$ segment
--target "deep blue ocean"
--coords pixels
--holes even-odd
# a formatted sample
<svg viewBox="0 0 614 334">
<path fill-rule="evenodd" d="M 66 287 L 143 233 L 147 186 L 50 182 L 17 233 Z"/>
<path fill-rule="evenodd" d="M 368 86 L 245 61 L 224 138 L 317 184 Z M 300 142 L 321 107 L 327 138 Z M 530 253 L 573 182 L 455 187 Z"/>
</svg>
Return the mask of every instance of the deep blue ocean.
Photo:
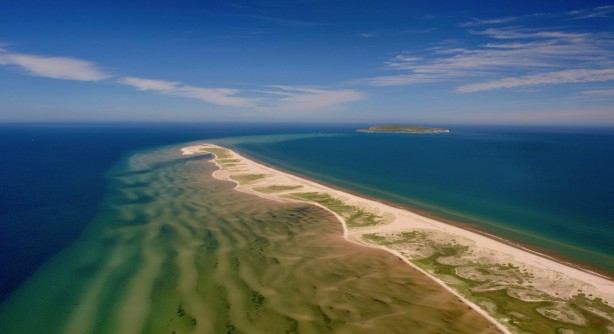
<svg viewBox="0 0 614 334">
<path fill-rule="evenodd" d="M 449 134 L 423 135 L 368 134 L 354 132 L 355 125 L 167 124 L 20 124 L 0 124 L 0 266 L 0 300 L 4 298 L 47 260 L 77 237 L 97 213 L 107 189 L 105 173 L 124 156 L 138 150 L 199 140 L 212 140 L 227 144 L 262 162 L 339 187 L 430 213 L 540 249 L 552 252 L 579 263 L 586 263 L 604 272 L 614 274 L 614 129 L 453 127 Z M 305 134 L 309 136 L 284 136 L 287 134 Z M 221 138 L 239 137 L 231 140 Z"/>
<path fill-rule="evenodd" d="M 319 126 L 284 126 L 249 124 L 130 124 L 110 123 L 104 124 L 10 123 L 0 124 L 0 269 L 0 301 L 4 298 L 48 259 L 65 247 L 79 235 L 96 214 L 107 189 L 105 173 L 124 156 L 134 151 L 159 146 L 210 138 L 266 134 L 311 132 Z"/>
</svg>

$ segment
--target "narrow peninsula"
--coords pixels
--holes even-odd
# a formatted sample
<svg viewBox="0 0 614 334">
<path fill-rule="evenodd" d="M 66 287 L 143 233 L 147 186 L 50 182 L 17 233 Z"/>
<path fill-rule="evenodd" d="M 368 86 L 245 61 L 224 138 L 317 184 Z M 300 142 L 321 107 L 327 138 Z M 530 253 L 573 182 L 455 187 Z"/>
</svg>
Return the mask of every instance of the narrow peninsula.
<svg viewBox="0 0 614 334">
<path fill-rule="evenodd" d="M 413 125 L 403 125 L 395 124 L 393 125 L 373 125 L 366 129 L 357 129 L 356 132 L 373 133 L 392 133 L 415 134 L 421 134 L 442 133 L 446 133 L 451 132 L 447 129 L 441 128 L 435 128 Z"/>
<path fill-rule="evenodd" d="M 213 174 L 214 178 L 235 182 L 236 190 L 279 202 L 307 202 L 328 210 L 335 215 L 342 225 L 344 238 L 352 243 L 384 250 L 397 256 L 400 260 L 427 276 L 491 322 L 501 333 L 614 333 L 614 283 L 606 278 L 565 264 L 508 243 L 402 209 L 335 189 L 259 164 L 229 149 L 211 144 L 199 144 L 182 148 L 183 155 L 211 154 L 219 168 Z"/>
</svg>

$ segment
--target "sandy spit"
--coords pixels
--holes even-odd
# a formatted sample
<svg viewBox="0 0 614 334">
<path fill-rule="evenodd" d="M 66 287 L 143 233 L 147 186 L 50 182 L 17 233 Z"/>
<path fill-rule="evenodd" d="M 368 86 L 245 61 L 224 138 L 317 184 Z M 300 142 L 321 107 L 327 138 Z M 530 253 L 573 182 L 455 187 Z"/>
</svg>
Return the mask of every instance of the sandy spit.
<svg viewBox="0 0 614 334">
<path fill-rule="evenodd" d="M 224 147 L 230 155 L 229 159 L 237 160 L 231 168 L 222 168 L 221 164 L 217 163 L 220 169 L 214 172 L 213 176 L 218 179 L 232 181 L 237 184 L 236 190 L 252 194 L 275 201 L 294 201 L 280 196 L 292 191 L 265 193 L 254 190 L 254 188 L 265 188 L 271 186 L 301 186 L 299 192 L 317 192 L 326 193 L 350 204 L 365 208 L 378 214 L 392 217 L 391 223 L 349 230 L 344 218 L 333 212 L 342 224 L 345 240 L 365 246 L 383 249 L 397 256 L 406 263 L 429 277 L 490 321 L 506 334 L 511 332 L 481 308 L 458 293 L 441 280 L 418 267 L 397 251 L 386 247 L 363 242 L 360 236 L 367 233 L 386 233 L 414 229 L 426 229 L 439 231 L 453 239 L 458 238 L 469 240 L 475 245 L 475 249 L 500 259 L 502 263 L 513 263 L 520 266 L 539 269 L 540 279 L 547 280 L 565 280 L 569 282 L 565 289 L 567 293 L 573 293 L 581 290 L 590 292 L 614 305 L 614 282 L 604 277 L 557 262 L 537 253 L 528 251 L 480 234 L 405 210 L 397 208 L 322 185 L 263 165 L 246 158 Z M 181 148 L 183 155 L 204 154 L 203 148 L 223 148 L 209 143 Z M 252 183 L 241 184 L 230 177 L 234 175 L 248 175 L 250 174 L 260 174 L 266 176 Z"/>
</svg>

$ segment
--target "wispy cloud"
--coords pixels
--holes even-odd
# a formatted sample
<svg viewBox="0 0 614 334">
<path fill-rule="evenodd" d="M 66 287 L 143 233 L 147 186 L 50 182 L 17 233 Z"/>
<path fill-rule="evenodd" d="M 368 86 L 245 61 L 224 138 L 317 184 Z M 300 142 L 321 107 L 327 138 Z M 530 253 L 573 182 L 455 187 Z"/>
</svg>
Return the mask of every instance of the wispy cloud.
<svg viewBox="0 0 614 334">
<path fill-rule="evenodd" d="M 396 86 L 417 84 L 438 82 L 448 78 L 448 76 L 442 75 L 438 77 L 437 75 L 433 74 L 420 74 L 415 73 L 411 74 L 391 75 L 384 76 L 380 76 L 367 79 L 367 81 L 370 85 L 377 86 Z"/>
<path fill-rule="evenodd" d="M 378 36 L 378 34 L 374 32 L 366 32 L 368 33 L 363 33 L 359 34 L 361 37 L 366 38 L 373 38 Z"/>
<path fill-rule="evenodd" d="M 55 79 L 85 81 L 99 81 L 111 77 L 111 75 L 102 71 L 93 63 L 88 61 L 67 57 L 54 57 L 34 55 L 27 54 L 13 53 L 0 49 L 0 65 L 11 66 L 17 67 L 24 71 L 28 74 L 33 76 L 50 78 Z"/>
<path fill-rule="evenodd" d="M 460 23 L 459 26 L 465 28 L 486 25 L 493 25 L 513 22 L 531 19 L 542 19 L 546 18 L 559 19 L 564 21 L 599 18 L 609 18 L 614 17 L 614 5 L 603 5 L 605 6 L 600 6 L 575 10 L 566 12 L 558 12 L 536 13 L 529 14 L 518 16 L 512 16 L 487 19 L 473 18 L 469 21 Z"/>
<path fill-rule="evenodd" d="M 464 22 L 458 25 L 461 27 L 471 27 L 483 25 L 496 24 L 508 23 L 514 21 L 518 19 L 517 17 L 503 17 L 505 18 L 484 19 L 480 19 L 474 18 L 472 21 Z"/>
<path fill-rule="evenodd" d="M 195 99 L 219 106 L 242 108 L 248 108 L 255 111 L 312 112 L 336 109 L 345 104 L 366 98 L 365 94 L 359 91 L 350 89 L 336 89 L 317 87 L 291 86 L 283 85 L 254 87 L 239 89 L 224 87 L 201 87 L 187 84 L 177 81 L 164 80 L 130 76 L 113 75 L 102 71 L 98 65 L 89 61 L 68 57 L 54 57 L 11 52 L 0 45 L 0 66 L 15 67 L 21 69 L 22 73 L 33 76 L 64 80 L 89 81 L 94 82 L 112 78 L 118 84 L 132 87 L 140 91 L 174 97 Z"/>
<path fill-rule="evenodd" d="M 122 84 L 131 86 L 142 91 L 150 91 L 160 94 L 172 96 L 197 99 L 221 106 L 238 107 L 251 107 L 257 110 L 266 111 L 273 111 L 296 112 L 330 110 L 345 104 L 366 98 L 363 93 L 355 90 L 344 90 L 304 87 L 286 86 L 282 85 L 268 86 L 264 89 L 253 89 L 241 90 L 225 88 L 205 88 L 186 85 L 179 82 L 131 77 L 124 77 L 117 81 Z M 253 97 L 244 97 L 248 95 Z"/>
<path fill-rule="evenodd" d="M 614 89 L 597 89 L 593 90 L 589 90 L 580 92 L 582 94 L 587 96 L 600 97 L 614 97 Z"/>
<path fill-rule="evenodd" d="M 329 89 L 316 87 L 268 86 L 264 88 L 239 89 L 220 87 L 200 87 L 186 84 L 176 81 L 161 80 L 136 77 L 123 77 L 111 75 L 104 72 L 95 64 L 88 61 L 67 57 L 52 57 L 8 52 L 0 47 L 0 65 L 20 67 L 28 75 L 55 79 L 85 81 L 99 81 L 115 77 L 117 83 L 135 88 L 140 91 L 153 92 L 158 94 L 176 97 L 198 99 L 215 105 L 240 108 L 250 108 L 263 111 L 279 111 L 296 112 L 330 110 L 345 104 L 366 98 L 363 93 L 355 90 L 345 89 Z"/>
<path fill-rule="evenodd" d="M 365 99 L 366 95 L 359 91 L 347 89 L 343 90 L 302 87 L 277 85 L 269 87 L 273 89 L 265 92 L 278 97 L 268 101 L 269 105 L 262 108 L 266 110 L 297 112 L 327 110 L 336 108 L 341 105 L 356 101 Z"/>
<path fill-rule="evenodd" d="M 180 84 L 179 82 L 150 79 L 146 79 L 133 77 L 125 77 L 118 80 L 119 83 L 126 85 L 132 86 L 137 89 L 143 91 L 151 91 L 166 92 L 170 92 L 178 88 Z"/>
<path fill-rule="evenodd" d="M 614 16 L 614 5 L 608 5 L 606 6 L 601 6 L 593 8 L 587 9 L 575 10 L 568 13 L 568 14 L 572 20 L 586 19 L 595 18 L 606 18 Z"/>
<path fill-rule="evenodd" d="M 456 91 L 462 93 L 468 93 L 482 91 L 530 86 L 574 83 L 595 82 L 600 82 L 614 80 L 614 68 L 609 69 L 599 69 L 593 70 L 579 69 L 549 72 L 526 76 L 505 78 L 503 79 L 479 83 L 463 85 L 457 88 Z"/>
<path fill-rule="evenodd" d="M 242 92 L 236 89 L 222 88 L 205 88 L 185 85 L 178 82 L 130 77 L 125 77 L 118 80 L 119 83 L 131 86 L 143 91 L 152 91 L 160 94 L 181 97 L 198 99 L 204 101 L 217 105 L 235 107 L 249 107 L 254 105 L 254 100 L 236 95 Z"/>
<path fill-rule="evenodd" d="M 443 82 L 475 81 L 457 87 L 456 92 L 466 93 L 490 90 L 545 85 L 606 81 L 614 80 L 611 75 L 614 70 L 614 35 L 608 32 L 592 32 L 544 28 L 525 28 L 515 27 L 483 27 L 479 29 L 471 28 L 466 31 L 476 37 L 481 37 L 481 43 L 470 47 L 463 45 L 436 44 L 431 48 L 400 53 L 385 63 L 385 68 L 392 71 L 402 72 L 369 78 L 363 81 L 375 86 L 388 86 Z M 494 20 L 480 20 L 480 24 L 497 24 L 514 18 L 505 18 Z M 466 23 L 465 27 L 479 25 Z"/>
<path fill-rule="evenodd" d="M 509 27 L 505 28 L 489 28 L 481 31 L 477 30 L 470 30 L 469 32 L 475 35 L 485 35 L 497 39 L 532 39 L 541 40 L 550 39 L 559 42 L 576 43 L 581 42 L 585 42 L 592 37 L 597 35 L 589 33 L 583 33 L 560 31 L 549 29 L 526 29 L 515 27 Z"/>
</svg>

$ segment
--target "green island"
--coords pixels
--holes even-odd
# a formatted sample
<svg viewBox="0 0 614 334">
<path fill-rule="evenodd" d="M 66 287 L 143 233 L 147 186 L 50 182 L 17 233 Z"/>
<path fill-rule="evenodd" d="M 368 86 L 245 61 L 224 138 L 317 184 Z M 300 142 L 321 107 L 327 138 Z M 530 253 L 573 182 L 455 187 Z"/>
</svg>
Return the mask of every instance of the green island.
<svg viewBox="0 0 614 334">
<path fill-rule="evenodd" d="M 373 133 L 397 133 L 416 134 L 439 133 L 446 133 L 451 132 L 447 129 L 441 128 L 435 128 L 413 125 L 406 126 L 404 125 L 395 124 L 393 125 L 373 125 L 366 129 L 357 129 L 356 132 Z"/>
</svg>

